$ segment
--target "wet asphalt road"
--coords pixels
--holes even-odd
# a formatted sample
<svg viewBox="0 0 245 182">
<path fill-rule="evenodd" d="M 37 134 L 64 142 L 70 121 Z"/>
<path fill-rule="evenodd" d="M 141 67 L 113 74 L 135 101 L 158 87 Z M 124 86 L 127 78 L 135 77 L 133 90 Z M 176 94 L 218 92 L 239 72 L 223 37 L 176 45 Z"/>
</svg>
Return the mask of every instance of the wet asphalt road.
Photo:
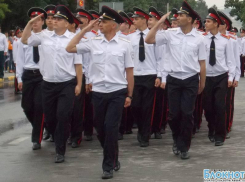
<svg viewBox="0 0 245 182">
<path fill-rule="evenodd" d="M 136 140 L 136 129 L 132 135 L 125 135 L 123 141 L 120 141 L 120 152 L 121 170 L 114 174 L 114 178 L 108 181 L 118 182 L 203 182 L 203 169 L 245 170 L 245 124 L 244 120 L 245 112 L 245 79 L 242 78 L 239 86 L 236 90 L 234 123 L 230 139 L 226 140 L 225 145 L 221 147 L 216 147 L 207 139 L 207 124 L 204 118 L 200 132 L 192 141 L 192 145 L 190 151 L 191 159 L 184 161 L 178 157 L 173 155 L 171 148 L 172 144 L 171 133 L 168 129 L 162 140 L 151 140 L 149 148 L 140 148 Z M 96 182 L 103 181 L 100 179 L 101 173 L 102 150 L 95 136 L 92 142 L 82 141 L 80 148 L 73 149 L 69 146 L 67 147 L 66 160 L 64 164 L 54 164 L 55 155 L 54 144 L 46 141 L 42 141 L 42 149 L 38 151 L 31 151 L 31 126 L 26 120 L 20 105 L 21 95 L 15 95 L 11 84 L 4 85 L 3 89 L 0 84 L 0 170 L 0 182 L 83 182 Z"/>
</svg>

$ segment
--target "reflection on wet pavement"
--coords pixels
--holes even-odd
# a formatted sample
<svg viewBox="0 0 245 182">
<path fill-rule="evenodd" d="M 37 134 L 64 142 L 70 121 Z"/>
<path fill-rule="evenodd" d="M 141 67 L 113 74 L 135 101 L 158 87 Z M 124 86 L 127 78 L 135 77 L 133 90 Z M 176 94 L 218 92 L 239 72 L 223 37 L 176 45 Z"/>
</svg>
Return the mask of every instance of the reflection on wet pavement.
<svg viewBox="0 0 245 182">
<path fill-rule="evenodd" d="M 5 104 L 12 102 L 20 101 L 21 99 L 21 94 L 15 94 L 14 91 L 14 82 L 12 81 L 8 81 L 10 82 L 0 82 L 0 106 L 3 103 L 7 103 Z"/>
<path fill-rule="evenodd" d="M 20 119 L 16 122 L 12 122 L 12 121 L 4 123 L 6 124 L 1 124 L 0 127 L 0 135 L 10 130 L 18 129 L 19 128 L 23 126 L 28 123 L 29 123 L 27 119 L 25 118 L 21 118 L 23 119 Z"/>
</svg>

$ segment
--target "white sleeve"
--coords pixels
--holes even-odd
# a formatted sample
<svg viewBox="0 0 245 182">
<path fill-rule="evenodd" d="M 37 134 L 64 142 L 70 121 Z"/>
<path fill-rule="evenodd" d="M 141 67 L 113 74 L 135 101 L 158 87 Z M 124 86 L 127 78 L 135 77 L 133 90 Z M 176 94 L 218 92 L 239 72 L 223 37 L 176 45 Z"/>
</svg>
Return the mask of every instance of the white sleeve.
<svg viewBox="0 0 245 182">
<path fill-rule="evenodd" d="M 156 46 L 160 46 L 167 43 L 168 39 L 166 38 L 168 37 L 167 32 L 169 31 L 164 31 L 160 32 L 157 32 L 156 37 L 155 35 Z"/>
<path fill-rule="evenodd" d="M 16 56 L 18 49 L 17 51 L 18 47 L 18 41 L 14 41 L 13 44 L 13 52 L 12 50 L 13 54 L 13 58 L 15 64 L 16 62 Z"/>
<path fill-rule="evenodd" d="M 4 43 L 4 52 L 8 52 L 8 40 L 6 36 Z"/>
<path fill-rule="evenodd" d="M 24 53 L 24 48 L 22 43 L 20 42 L 18 47 L 16 64 L 16 76 L 18 80 L 18 83 L 21 83 L 22 82 L 22 78 L 24 63 L 25 58 Z"/>
<path fill-rule="evenodd" d="M 235 75 L 235 81 L 239 81 L 240 80 L 241 72 L 241 68 L 240 64 L 241 66 L 240 59 L 239 45 L 238 41 L 234 41 L 234 55 L 236 64 Z"/>
<path fill-rule="evenodd" d="M 233 81 L 233 80 L 235 76 L 235 70 L 236 66 L 234 54 L 233 52 L 234 52 L 232 44 L 232 42 L 230 39 L 227 44 L 225 53 L 226 55 L 226 62 L 228 67 L 229 73 L 228 72 L 229 77 L 229 81 Z"/>
<path fill-rule="evenodd" d="M 41 44 L 41 41 L 43 37 L 43 32 L 35 33 L 32 32 L 31 36 L 28 38 L 27 43 L 28 45 L 33 46 L 37 46 Z"/>
</svg>

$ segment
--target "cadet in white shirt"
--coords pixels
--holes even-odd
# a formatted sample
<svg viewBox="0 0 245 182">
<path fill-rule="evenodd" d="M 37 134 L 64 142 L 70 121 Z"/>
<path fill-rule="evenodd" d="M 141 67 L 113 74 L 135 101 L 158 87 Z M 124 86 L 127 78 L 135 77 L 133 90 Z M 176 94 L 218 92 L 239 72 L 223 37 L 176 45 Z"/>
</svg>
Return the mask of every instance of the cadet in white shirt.
<svg viewBox="0 0 245 182">
<path fill-rule="evenodd" d="M 224 25 L 224 23 L 214 8 L 209 8 L 209 14 L 206 18 L 206 22 L 205 24 L 206 30 L 210 32 L 205 34 L 205 43 L 207 54 L 207 59 L 206 64 L 207 70 L 206 77 L 206 85 L 204 91 L 204 95 L 203 102 L 205 114 L 206 119 L 208 122 L 209 131 L 208 136 L 211 142 L 215 142 L 215 146 L 220 146 L 224 143 L 226 136 L 226 123 L 225 119 L 226 109 L 226 99 L 227 91 L 228 87 L 232 87 L 233 80 L 235 76 L 235 68 L 236 66 L 232 43 L 229 39 L 229 37 L 223 34 L 220 34 L 218 29 L 219 25 Z"/>
<path fill-rule="evenodd" d="M 4 56 L 6 56 L 8 51 L 8 44 L 6 36 L 0 32 L 0 82 L 2 82 L 4 77 L 4 67 L 5 61 Z"/>
<path fill-rule="evenodd" d="M 18 50 L 16 58 L 16 76 L 18 80 L 18 86 L 19 90 L 22 90 L 22 100 L 21 105 L 27 118 L 32 125 L 33 129 L 32 130 L 32 134 L 33 150 L 37 150 L 41 148 L 41 145 L 43 129 L 44 120 L 42 104 L 42 95 L 41 86 L 43 79 L 39 69 L 39 60 L 40 62 L 39 56 L 38 47 L 34 47 L 30 45 L 24 45 L 21 41 L 18 45 Z M 42 27 L 44 23 L 44 21 L 47 16 L 46 12 L 40 8 L 31 8 L 28 12 L 28 16 L 33 19 L 42 13 L 42 17 L 37 21 L 31 25 L 32 30 L 31 34 L 39 33 L 42 31 Z"/>
<path fill-rule="evenodd" d="M 154 27 L 150 31 L 147 36 L 145 41 L 148 43 L 155 43 L 159 46 L 167 43 L 169 51 L 168 59 L 163 60 L 169 62 L 169 67 L 164 68 L 169 72 L 168 83 L 169 113 L 168 122 L 172 131 L 173 138 L 174 142 L 173 147 L 173 151 L 175 155 L 179 155 L 179 150 L 181 153 L 181 159 L 188 159 L 189 157 L 188 151 L 190 147 L 193 127 L 193 114 L 195 102 L 197 94 L 203 91 L 205 84 L 205 63 L 206 55 L 203 36 L 201 35 L 192 27 L 195 19 L 197 18 L 197 14 L 186 1 L 184 1 L 177 17 L 178 23 L 180 28 L 170 29 L 160 33 L 156 34 L 158 28 L 165 20 L 170 13 L 164 15 Z M 200 73 L 200 83 L 199 81 L 199 77 L 198 73 Z"/>
<path fill-rule="evenodd" d="M 155 86 L 159 88 L 161 81 L 160 83 L 161 72 L 156 69 L 160 67 L 160 63 L 156 54 L 156 46 L 154 45 L 145 43 L 144 40 L 147 35 L 149 31 L 147 26 L 147 22 L 151 15 L 136 7 L 134 7 L 134 14 L 133 16 L 134 20 L 134 24 L 137 29 L 136 31 L 128 36 L 130 40 L 133 47 L 134 55 L 134 75 L 135 83 L 133 99 L 132 104 L 132 110 L 135 121 L 138 126 L 138 133 L 137 137 L 140 147 L 149 147 L 150 130 L 151 130 L 152 117 L 154 110 L 153 105 L 154 107 Z"/>
<path fill-rule="evenodd" d="M 67 45 L 74 35 L 74 34 L 68 31 L 68 24 L 74 22 L 73 16 L 69 9 L 62 5 L 56 6 L 53 23 L 54 31 L 52 35 L 51 35 L 44 31 L 38 34 L 31 34 L 31 27 L 35 22 L 39 20 L 40 16 L 37 17 L 29 21 L 23 33 L 22 40 L 23 43 L 33 46 L 42 45 L 42 50 L 46 54 L 41 54 L 42 58 L 40 60 L 40 69 L 44 80 L 42 86 L 43 106 L 45 117 L 46 126 L 50 134 L 54 135 L 56 150 L 56 157 L 55 162 L 58 163 L 64 162 L 64 157 L 66 149 L 66 143 L 69 136 L 69 128 L 72 116 L 74 97 L 80 94 L 82 83 L 82 59 L 75 54 L 68 53 L 65 49 Z"/>
<path fill-rule="evenodd" d="M 42 31 L 44 31 L 49 34 L 51 35 L 53 32 L 53 19 L 55 12 L 55 7 L 57 6 L 53 5 L 48 5 L 43 9 L 46 11 L 47 15 L 47 19 L 45 21 L 47 28 Z M 43 140 L 48 140 L 49 138 L 52 143 L 54 141 L 53 136 L 51 136 L 46 128 L 45 123 L 44 124 L 44 128 L 45 128 L 43 136 Z M 40 55 L 44 52 L 42 52 L 42 48 L 41 45 L 38 46 L 39 52 Z M 39 56 L 42 58 L 44 56 Z"/>
<path fill-rule="evenodd" d="M 123 107 L 129 107 L 131 103 L 134 82 L 133 75 L 133 67 L 134 67 L 131 54 L 132 50 L 130 43 L 127 39 L 121 38 L 116 34 L 116 31 L 119 26 L 119 24 L 124 22 L 123 18 L 118 13 L 107 6 L 102 6 L 102 15 L 100 18 L 100 30 L 103 35 L 94 38 L 84 39 L 80 42 L 85 33 L 91 31 L 93 25 L 99 21 L 97 20 L 85 28 L 72 39 L 66 49 L 69 52 L 76 52 L 79 54 L 90 53 L 92 57 L 90 67 L 90 78 L 92 85 L 92 99 L 94 110 L 94 122 L 97 132 L 97 136 L 103 148 L 104 157 L 102 166 L 103 170 L 102 179 L 108 179 L 113 177 L 113 170 L 118 171 L 120 168 L 120 164 L 118 160 L 118 126 L 121 120 Z"/>
<path fill-rule="evenodd" d="M 18 82 L 16 75 L 16 62 L 17 58 L 18 46 L 21 42 L 20 40 L 22 35 L 23 29 L 22 29 L 18 27 L 17 26 L 15 33 L 16 36 L 13 43 L 13 56 L 15 67 L 15 77 L 14 82 L 15 90 L 15 94 L 19 93 Z"/>
<path fill-rule="evenodd" d="M 234 63 L 236 67 L 235 72 L 235 78 L 234 78 L 232 86 L 228 88 L 226 100 L 226 128 L 227 132 L 226 135 L 226 139 L 229 139 L 230 137 L 229 133 L 230 133 L 233 121 L 234 105 L 235 88 L 236 86 L 237 88 L 241 73 L 240 66 L 240 55 L 239 44 L 236 37 L 229 35 L 230 39 L 230 40 L 232 43 L 232 53 L 234 54 L 234 58 L 233 63 Z M 232 26 L 232 21 L 223 13 L 224 12 L 218 11 L 218 13 L 221 19 L 223 20 L 224 24 L 225 25 L 219 25 L 219 32 L 222 34 L 227 34 L 227 29 L 228 31 L 230 30 Z"/>
</svg>

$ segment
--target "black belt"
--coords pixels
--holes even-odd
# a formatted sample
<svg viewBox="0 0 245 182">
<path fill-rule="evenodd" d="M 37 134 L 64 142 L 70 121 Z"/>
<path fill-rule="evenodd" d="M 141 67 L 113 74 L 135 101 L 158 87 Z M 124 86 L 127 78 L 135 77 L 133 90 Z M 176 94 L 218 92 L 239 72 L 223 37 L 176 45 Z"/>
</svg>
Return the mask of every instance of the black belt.
<svg viewBox="0 0 245 182">
<path fill-rule="evenodd" d="M 36 74 L 34 73 L 40 73 L 40 70 L 38 69 L 33 70 L 29 70 L 25 69 L 24 72 L 32 73 Z"/>
</svg>

